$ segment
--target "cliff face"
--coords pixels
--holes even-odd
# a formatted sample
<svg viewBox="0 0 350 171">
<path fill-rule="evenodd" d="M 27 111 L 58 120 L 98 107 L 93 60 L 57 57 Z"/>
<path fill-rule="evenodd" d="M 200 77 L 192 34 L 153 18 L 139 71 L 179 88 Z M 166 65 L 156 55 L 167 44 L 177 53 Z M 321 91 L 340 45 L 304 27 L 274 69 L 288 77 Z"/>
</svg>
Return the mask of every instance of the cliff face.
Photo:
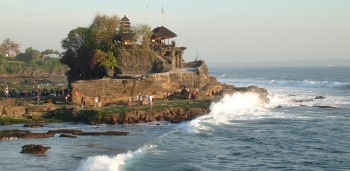
<svg viewBox="0 0 350 171">
<path fill-rule="evenodd" d="M 88 105 L 93 105 L 94 101 L 94 97 L 101 96 L 102 102 L 102 106 L 109 104 L 117 103 L 121 101 L 127 101 L 129 96 L 134 97 L 140 93 L 152 95 L 156 98 L 162 98 L 165 92 L 170 93 L 174 91 L 179 92 L 182 88 L 187 87 L 191 89 L 201 88 L 210 83 L 217 83 L 216 78 L 208 76 L 208 69 L 205 64 L 197 68 L 190 68 L 180 69 L 173 72 L 169 72 L 157 74 L 151 74 L 137 78 L 131 79 L 111 79 L 89 80 L 83 80 L 72 83 L 73 104 L 79 104 L 82 97 L 85 98 Z"/>
<path fill-rule="evenodd" d="M 165 109 L 159 111 L 153 110 L 148 111 L 140 110 L 135 110 L 126 112 L 110 114 L 111 115 L 99 115 L 97 110 L 85 110 L 79 111 L 74 115 L 68 115 L 72 118 L 65 118 L 65 119 L 82 122 L 93 125 L 98 124 L 130 124 L 148 122 L 162 121 L 166 121 L 174 123 L 179 123 L 186 120 L 190 120 L 208 113 L 208 108 L 192 108 L 186 109 L 182 107 L 173 107 Z M 61 116 L 60 114 L 56 116 Z"/>
</svg>

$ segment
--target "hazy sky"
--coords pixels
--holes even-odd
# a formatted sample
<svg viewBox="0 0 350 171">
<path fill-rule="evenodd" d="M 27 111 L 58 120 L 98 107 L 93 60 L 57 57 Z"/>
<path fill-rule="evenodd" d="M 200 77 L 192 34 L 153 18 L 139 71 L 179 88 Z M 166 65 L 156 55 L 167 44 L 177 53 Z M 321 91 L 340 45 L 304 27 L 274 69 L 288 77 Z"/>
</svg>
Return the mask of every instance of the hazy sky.
<svg viewBox="0 0 350 171">
<path fill-rule="evenodd" d="M 79 26 L 88 27 L 96 13 L 122 16 L 127 15 L 132 24 L 145 24 L 147 19 L 152 28 L 162 25 L 162 1 L 165 14 L 165 26 L 177 34 L 178 36 L 175 40 L 178 46 L 184 46 L 188 48 L 184 54 L 187 61 L 195 58 L 197 50 L 199 53 L 199 57 L 209 62 L 236 62 L 269 61 L 319 60 L 340 59 L 350 59 L 350 0 L 0 0 L 0 41 L 9 38 L 22 45 L 22 51 L 30 46 L 41 51 L 49 48 L 62 51 L 60 40 L 65 38 L 69 31 Z"/>
</svg>

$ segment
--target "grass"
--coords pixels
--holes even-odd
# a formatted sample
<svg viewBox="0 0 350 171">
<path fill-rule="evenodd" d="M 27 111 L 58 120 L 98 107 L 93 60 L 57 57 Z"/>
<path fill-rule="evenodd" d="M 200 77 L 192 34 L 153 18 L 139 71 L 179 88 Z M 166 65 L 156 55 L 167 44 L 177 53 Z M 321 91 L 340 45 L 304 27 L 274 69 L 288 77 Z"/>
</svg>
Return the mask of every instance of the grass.
<svg viewBox="0 0 350 171">
<path fill-rule="evenodd" d="M 132 106 L 120 105 L 112 106 L 100 109 L 98 113 L 102 115 L 108 115 L 118 113 L 124 113 L 130 111 L 136 110 L 145 111 L 149 111 L 151 110 L 156 111 L 160 111 L 169 108 L 181 107 L 187 110 L 191 108 L 208 108 L 213 100 L 172 100 L 168 101 L 156 100 L 153 106 L 148 106 L 150 105 L 144 106 L 135 106 L 137 105 Z"/>
</svg>

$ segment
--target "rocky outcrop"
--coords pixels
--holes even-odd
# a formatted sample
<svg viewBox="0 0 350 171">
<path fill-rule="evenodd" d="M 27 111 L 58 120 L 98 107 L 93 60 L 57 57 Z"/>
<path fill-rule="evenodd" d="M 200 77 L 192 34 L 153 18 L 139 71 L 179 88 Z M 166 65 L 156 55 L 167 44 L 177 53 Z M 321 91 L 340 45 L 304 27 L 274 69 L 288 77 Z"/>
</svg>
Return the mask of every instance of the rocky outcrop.
<svg viewBox="0 0 350 171">
<path fill-rule="evenodd" d="M 101 96 L 102 107 L 109 104 L 115 104 L 121 102 L 126 102 L 130 96 L 134 98 L 140 93 L 152 95 L 156 98 L 162 98 L 165 92 L 169 93 L 175 91 L 180 92 L 185 86 L 192 89 L 201 88 L 210 83 L 217 83 L 216 78 L 209 76 L 207 65 L 203 62 L 198 68 L 186 68 L 164 73 L 143 75 L 138 77 L 133 77 L 129 79 L 111 79 L 89 80 L 80 80 L 71 84 L 73 93 L 73 98 L 72 96 L 73 103 L 79 105 L 83 96 L 85 98 L 87 106 L 94 106 L 94 98 L 97 96 Z"/>
<path fill-rule="evenodd" d="M 19 118 L 23 116 L 26 112 L 26 108 L 23 106 L 8 105 L 4 105 L 0 104 L 0 116 L 3 117 L 15 117 Z"/>
<path fill-rule="evenodd" d="M 20 130 L 14 129 L 12 130 L 4 130 L 0 131 L 0 140 L 13 140 L 18 138 L 25 139 L 32 139 L 45 138 L 54 137 L 56 133 L 64 133 L 66 134 L 61 134 L 60 137 L 72 138 L 76 138 L 78 137 L 74 135 L 87 136 L 95 136 L 99 135 L 112 136 L 124 136 L 129 134 L 129 132 L 119 131 L 115 131 L 95 132 L 84 132 L 80 130 L 66 129 L 49 130 L 48 132 L 44 133 L 33 133 L 27 130 Z M 73 134 L 71 135 L 66 135 L 68 134 Z"/>
<path fill-rule="evenodd" d="M 27 130 L 22 130 L 14 129 L 12 130 L 4 130 L 0 132 L 0 140 L 7 140 L 20 138 L 25 139 L 32 139 L 45 138 L 52 137 L 56 134 L 52 133 L 33 133 Z"/>
<path fill-rule="evenodd" d="M 104 132 L 74 132 L 73 135 L 89 136 L 95 136 L 102 135 L 109 136 L 113 136 L 128 135 L 129 133 L 130 132 L 118 131 L 108 131 Z"/>
<path fill-rule="evenodd" d="M 58 129 L 56 130 L 49 130 L 48 133 L 56 133 L 54 134 L 58 133 L 73 134 L 77 132 L 82 132 L 82 130 L 67 129 Z"/>
<path fill-rule="evenodd" d="M 17 139 L 17 136 L 13 135 L 0 135 L 0 140 L 13 140 Z"/>
<path fill-rule="evenodd" d="M 52 148 L 50 147 L 45 147 L 41 145 L 29 144 L 30 145 L 26 145 L 22 146 L 22 151 L 19 153 L 32 154 L 41 154 L 41 155 L 45 154 L 46 151 L 49 151 L 47 150 Z"/>
<path fill-rule="evenodd" d="M 36 128 L 39 128 L 44 127 L 44 124 L 36 123 L 34 124 L 26 124 L 22 127 Z"/>
<path fill-rule="evenodd" d="M 136 110 L 127 112 L 111 114 L 106 116 L 100 116 L 98 111 L 91 110 L 89 111 L 85 110 L 78 114 L 76 120 L 82 121 L 88 124 L 94 125 L 101 124 L 128 124 L 148 122 L 161 121 L 166 121 L 174 123 L 178 123 L 183 121 L 190 120 L 208 113 L 208 108 L 191 108 L 187 109 L 180 107 L 173 107 L 160 110 L 149 111 L 141 110 Z"/>
<path fill-rule="evenodd" d="M 53 137 L 56 135 L 53 133 L 34 133 L 28 132 L 30 133 L 18 134 L 17 135 L 18 138 L 27 139 L 33 139 L 46 138 Z"/>
<path fill-rule="evenodd" d="M 17 100 L 13 98 L 0 98 L 0 104 L 3 105 L 8 105 L 15 106 L 17 104 Z"/>
<path fill-rule="evenodd" d="M 77 138 L 77 136 L 70 135 L 66 134 L 62 134 L 58 137 L 71 138 Z"/>
</svg>

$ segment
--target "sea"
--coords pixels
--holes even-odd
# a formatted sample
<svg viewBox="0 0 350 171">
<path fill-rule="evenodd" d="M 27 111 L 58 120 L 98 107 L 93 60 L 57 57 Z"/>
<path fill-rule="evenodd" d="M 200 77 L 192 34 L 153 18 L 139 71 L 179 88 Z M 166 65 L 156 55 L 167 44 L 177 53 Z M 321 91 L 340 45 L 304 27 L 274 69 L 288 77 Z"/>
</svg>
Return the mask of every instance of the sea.
<svg viewBox="0 0 350 171">
<path fill-rule="evenodd" d="M 149 171 L 206 171 L 231 170 L 350 170 L 350 67 L 327 66 L 323 67 L 216 67 L 210 68 L 210 74 L 217 77 L 220 82 L 237 86 L 237 87 L 255 85 L 266 88 L 269 93 L 269 103 L 263 103 L 255 93 L 239 93 L 224 96 L 221 100 L 213 102 L 210 107 L 210 113 L 192 120 L 176 124 L 165 122 L 158 122 L 123 125 L 102 125 L 94 126 L 78 123 L 60 123 L 48 124 L 42 128 L 27 128 L 35 132 L 44 132 L 51 129 L 59 129 L 66 128 L 87 131 L 130 131 L 129 136 L 80 136 L 76 139 L 55 137 L 43 139 L 21 139 L 6 141 L 0 141 L 0 170 L 6 171 L 13 170 L 35 171 L 39 170 L 62 171 Z M 39 155 L 20 154 L 21 147 L 27 144 L 39 144 L 52 147 L 45 155 Z M 0 127 L 0 129 L 24 129 L 22 124 Z"/>
</svg>

